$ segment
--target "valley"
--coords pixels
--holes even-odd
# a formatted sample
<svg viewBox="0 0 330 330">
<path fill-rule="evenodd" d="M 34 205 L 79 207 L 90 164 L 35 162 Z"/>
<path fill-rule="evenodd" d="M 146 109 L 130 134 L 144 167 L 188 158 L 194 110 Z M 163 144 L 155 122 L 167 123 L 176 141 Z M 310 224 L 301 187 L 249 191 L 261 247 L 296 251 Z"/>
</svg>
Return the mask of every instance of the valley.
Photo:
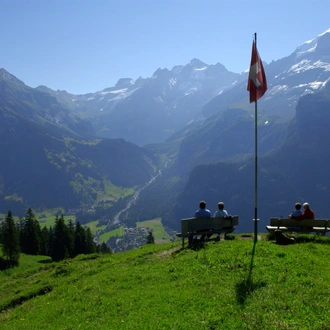
<svg viewBox="0 0 330 330">
<path fill-rule="evenodd" d="M 170 69 L 157 69 L 151 77 L 135 79 L 127 78 L 119 79 L 116 85 L 93 93 L 76 95 L 42 86 L 31 88 L 4 69 L 0 69 L 0 151 L 4 158 L 0 165 L 0 212 L 4 214 L 11 209 L 15 216 L 24 215 L 29 207 L 36 211 L 41 222 L 49 227 L 57 213 L 91 228 L 95 241 L 111 240 L 123 236 L 124 228 L 134 229 L 142 240 L 138 224 L 159 219 L 167 234 L 161 234 L 168 240 L 179 228 L 181 219 L 194 213 L 200 200 L 205 200 L 213 213 L 219 201 L 224 201 L 229 212 L 240 216 L 241 220 L 238 233 L 252 231 L 253 197 L 254 107 L 249 103 L 246 88 L 247 72 L 239 73 L 230 72 L 220 63 L 209 65 L 195 58 L 183 65 L 177 65 Z M 284 58 L 264 64 L 269 89 L 258 103 L 259 200 L 260 230 L 263 231 L 270 217 L 290 213 L 295 202 L 309 202 L 318 217 L 329 217 L 326 206 L 329 198 L 330 182 L 326 165 L 330 158 L 328 144 L 330 63 L 330 30 L 299 46 Z"/>
</svg>

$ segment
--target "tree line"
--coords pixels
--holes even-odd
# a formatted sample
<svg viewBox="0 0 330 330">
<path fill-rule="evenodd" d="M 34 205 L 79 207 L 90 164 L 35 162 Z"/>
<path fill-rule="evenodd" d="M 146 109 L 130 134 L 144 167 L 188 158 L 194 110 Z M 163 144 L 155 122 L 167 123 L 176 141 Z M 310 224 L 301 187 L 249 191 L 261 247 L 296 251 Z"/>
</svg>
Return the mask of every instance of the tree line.
<svg viewBox="0 0 330 330">
<path fill-rule="evenodd" d="M 34 255 L 41 255 L 50 256 L 53 261 L 59 261 L 68 258 L 73 258 L 80 254 L 105 253 L 111 253 L 111 251 L 104 242 L 100 245 L 94 242 L 90 228 L 85 229 L 78 220 L 75 225 L 70 219 L 68 224 L 65 223 L 63 215 L 56 217 L 54 227 L 45 227 L 41 228 L 40 224 L 31 208 L 29 208 L 24 218 L 15 223 L 11 210 L 2 222 L 1 226 L 0 239 L 3 255 L 6 259 L 6 263 L 10 266 L 14 266 L 19 264 L 20 252 L 27 254 Z"/>
</svg>

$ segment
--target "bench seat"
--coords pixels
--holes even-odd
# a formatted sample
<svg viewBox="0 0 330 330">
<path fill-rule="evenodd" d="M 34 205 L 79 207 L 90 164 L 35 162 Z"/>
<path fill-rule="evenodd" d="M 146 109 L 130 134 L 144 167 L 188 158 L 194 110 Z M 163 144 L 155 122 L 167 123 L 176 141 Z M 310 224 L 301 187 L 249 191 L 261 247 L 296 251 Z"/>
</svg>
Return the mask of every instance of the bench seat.
<svg viewBox="0 0 330 330">
<path fill-rule="evenodd" d="M 325 234 L 326 232 L 330 231 L 330 220 L 326 219 L 322 219 L 310 220 L 311 219 L 298 220 L 287 218 L 270 218 L 270 225 L 266 226 L 267 232 L 273 232 L 276 230 L 280 230 L 283 232 L 291 232 L 310 233 L 312 232 Z"/>
<path fill-rule="evenodd" d="M 226 234 L 235 231 L 235 228 L 238 224 L 238 216 L 233 216 L 232 219 L 218 218 L 189 218 L 181 220 L 181 233 L 178 233 L 175 235 L 182 238 L 182 245 L 184 248 L 184 239 L 197 235 L 217 234 L 219 235 L 222 233 Z"/>
</svg>

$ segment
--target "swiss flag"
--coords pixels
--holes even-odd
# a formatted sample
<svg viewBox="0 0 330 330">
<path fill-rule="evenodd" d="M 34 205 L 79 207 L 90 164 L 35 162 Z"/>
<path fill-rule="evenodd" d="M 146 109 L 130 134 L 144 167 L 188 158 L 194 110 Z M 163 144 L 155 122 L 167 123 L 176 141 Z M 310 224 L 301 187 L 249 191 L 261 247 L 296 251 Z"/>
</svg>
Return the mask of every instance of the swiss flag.
<svg viewBox="0 0 330 330">
<path fill-rule="evenodd" d="M 258 51 L 256 47 L 255 41 L 253 40 L 251 61 L 247 89 L 250 93 L 250 103 L 254 102 L 263 96 L 267 89 L 267 85 L 265 73 L 262 62 L 259 55 Z"/>
</svg>

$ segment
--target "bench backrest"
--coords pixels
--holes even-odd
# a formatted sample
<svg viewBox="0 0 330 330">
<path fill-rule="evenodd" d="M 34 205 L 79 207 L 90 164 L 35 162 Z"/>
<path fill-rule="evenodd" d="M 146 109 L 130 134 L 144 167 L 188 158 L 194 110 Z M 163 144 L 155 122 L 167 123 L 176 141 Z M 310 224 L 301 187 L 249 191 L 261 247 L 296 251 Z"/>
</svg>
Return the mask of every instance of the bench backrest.
<svg viewBox="0 0 330 330">
<path fill-rule="evenodd" d="M 207 228 L 211 229 L 212 228 L 216 230 L 225 227 L 233 227 L 237 225 L 238 225 L 238 216 L 233 216 L 232 219 L 216 218 L 192 218 L 182 219 L 181 222 L 181 233 L 184 234 L 197 230 L 207 229 Z"/>
<path fill-rule="evenodd" d="M 275 226 L 294 227 L 292 226 L 301 227 L 299 226 L 306 227 L 311 227 L 309 228 L 316 227 L 328 227 L 330 224 L 330 220 L 325 219 L 321 219 L 311 220 L 310 219 L 298 220 L 287 218 L 271 218 L 270 221 L 270 226 Z"/>
</svg>

